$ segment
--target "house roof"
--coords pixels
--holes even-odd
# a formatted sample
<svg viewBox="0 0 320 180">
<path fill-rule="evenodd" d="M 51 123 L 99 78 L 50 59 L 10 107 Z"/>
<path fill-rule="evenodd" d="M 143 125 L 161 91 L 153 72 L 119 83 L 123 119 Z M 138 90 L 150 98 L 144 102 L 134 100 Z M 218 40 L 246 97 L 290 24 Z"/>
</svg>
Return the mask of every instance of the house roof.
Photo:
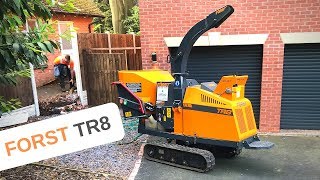
<svg viewBox="0 0 320 180">
<path fill-rule="evenodd" d="M 75 11 L 71 12 L 66 11 L 58 7 L 51 8 L 52 11 L 58 13 L 75 14 L 91 16 L 98 17 L 104 17 L 104 15 L 93 1 L 94 0 L 73 0 L 73 4 L 76 9 Z M 63 3 L 67 2 L 67 0 L 60 0 L 61 3 Z"/>
</svg>

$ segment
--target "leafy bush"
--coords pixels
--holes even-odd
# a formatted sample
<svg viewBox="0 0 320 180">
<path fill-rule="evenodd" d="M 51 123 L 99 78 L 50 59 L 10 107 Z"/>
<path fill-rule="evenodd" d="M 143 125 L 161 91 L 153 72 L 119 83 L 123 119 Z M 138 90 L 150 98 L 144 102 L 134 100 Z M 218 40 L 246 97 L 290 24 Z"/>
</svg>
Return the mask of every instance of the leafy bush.
<svg viewBox="0 0 320 180">
<path fill-rule="evenodd" d="M 134 33 L 138 34 L 140 33 L 140 29 L 139 14 L 139 8 L 138 6 L 134 6 L 130 11 L 130 13 L 131 15 L 129 16 L 123 21 L 124 27 L 127 33 Z"/>
<path fill-rule="evenodd" d="M 30 63 L 37 67 L 47 62 L 46 53 L 54 53 L 54 49 L 58 49 L 59 47 L 58 43 L 49 39 L 49 35 L 54 32 L 51 21 L 52 15 L 47 6 L 53 5 L 51 0 L 46 0 L 47 4 L 46 6 L 43 0 L 1 0 L 0 21 L 0 84 L 8 85 L 11 84 L 15 85 L 17 83 L 16 78 L 19 76 L 30 77 L 29 63 Z M 0 112 L 6 112 L 19 106 L 19 102 L 15 100 L 6 100 L 0 96 Z M 27 32 L 23 29 L 26 25 L 27 19 L 31 18 L 37 18 L 37 27 L 31 29 Z"/>
</svg>

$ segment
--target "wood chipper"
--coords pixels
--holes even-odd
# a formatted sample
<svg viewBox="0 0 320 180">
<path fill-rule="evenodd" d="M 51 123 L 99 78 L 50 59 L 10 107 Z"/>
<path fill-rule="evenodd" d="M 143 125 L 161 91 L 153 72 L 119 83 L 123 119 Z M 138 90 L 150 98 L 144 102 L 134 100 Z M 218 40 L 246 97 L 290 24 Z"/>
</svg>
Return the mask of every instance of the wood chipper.
<svg viewBox="0 0 320 180">
<path fill-rule="evenodd" d="M 187 68 L 187 61 L 193 45 L 200 36 L 210 29 L 219 27 L 234 11 L 233 7 L 228 5 L 212 13 L 192 27 L 184 37 L 175 55 L 170 57 L 171 64 L 174 68 L 172 74 L 158 69 L 133 71 L 129 70 L 123 71 L 119 71 L 119 81 L 114 83 L 117 87 L 120 101 L 124 114 L 125 118 L 139 118 L 138 132 L 140 133 L 167 138 L 168 142 L 164 143 L 149 143 L 144 146 L 144 155 L 147 159 L 183 168 L 201 172 L 205 172 L 213 168 L 215 161 L 214 154 L 224 154 L 225 156 L 232 157 L 240 154 L 242 148 L 253 149 L 267 149 L 273 147 L 274 143 L 260 141 L 257 135 L 257 130 L 251 102 L 245 96 L 245 87 L 248 77 L 245 75 L 238 76 L 234 75 L 223 76 L 218 83 L 212 82 L 199 83 L 191 77 L 188 77 Z"/>
</svg>

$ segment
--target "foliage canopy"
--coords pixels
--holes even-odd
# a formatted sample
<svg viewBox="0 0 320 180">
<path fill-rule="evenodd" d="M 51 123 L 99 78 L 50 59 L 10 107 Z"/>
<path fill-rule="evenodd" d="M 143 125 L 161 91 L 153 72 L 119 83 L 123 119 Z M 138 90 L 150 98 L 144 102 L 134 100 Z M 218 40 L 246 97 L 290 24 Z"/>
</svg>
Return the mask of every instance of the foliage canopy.
<svg viewBox="0 0 320 180">
<path fill-rule="evenodd" d="M 95 1 L 100 9 L 104 14 L 106 18 L 95 18 L 94 20 L 95 24 L 94 28 L 95 32 L 103 33 L 107 32 L 114 33 L 134 33 L 139 34 L 140 32 L 139 17 L 139 9 L 137 0 L 95 0 Z"/>
<path fill-rule="evenodd" d="M 45 0 L 0 0 L 1 5 L 0 12 L 0 85 L 15 85 L 17 82 L 16 78 L 19 76 L 29 77 L 30 75 L 29 63 L 30 63 L 37 67 L 41 67 L 40 65 L 47 62 L 46 53 L 54 53 L 55 49 L 59 49 L 59 43 L 49 39 L 49 35 L 54 32 L 51 21 L 52 15 L 49 8 L 53 6 L 59 6 L 68 10 L 73 9 L 68 0 L 65 4 L 58 1 Z M 0 117 L 2 112 L 6 112 L 16 108 L 20 105 L 18 101 L 14 100 L 6 100 L 0 96 Z M 36 19 L 37 23 L 37 26 L 26 31 L 25 29 L 27 20 L 31 18 Z"/>
</svg>

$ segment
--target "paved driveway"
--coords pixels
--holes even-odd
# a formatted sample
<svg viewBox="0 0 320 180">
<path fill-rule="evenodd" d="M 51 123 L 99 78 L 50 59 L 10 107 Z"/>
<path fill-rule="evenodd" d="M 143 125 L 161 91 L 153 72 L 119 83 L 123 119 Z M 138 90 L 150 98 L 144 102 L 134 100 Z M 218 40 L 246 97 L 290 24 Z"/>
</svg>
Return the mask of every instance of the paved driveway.
<svg viewBox="0 0 320 180">
<path fill-rule="evenodd" d="M 137 175 L 135 179 L 161 179 L 165 180 L 170 179 L 236 179 L 245 179 L 243 180 L 252 179 L 315 179 L 320 180 L 320 137 L 297 137 L 265 136 L 261 136 L 261 140 L 267 140 L 275 143 L 276 145 L 273 149 L 267 150 L 243 150 L 239 157 L 232 159 L 217 158 L 215 167 L 212 171 L 205 173 L 199 173 L 149 161 L 145 159 L 143 159 Z"/>
</svg>

